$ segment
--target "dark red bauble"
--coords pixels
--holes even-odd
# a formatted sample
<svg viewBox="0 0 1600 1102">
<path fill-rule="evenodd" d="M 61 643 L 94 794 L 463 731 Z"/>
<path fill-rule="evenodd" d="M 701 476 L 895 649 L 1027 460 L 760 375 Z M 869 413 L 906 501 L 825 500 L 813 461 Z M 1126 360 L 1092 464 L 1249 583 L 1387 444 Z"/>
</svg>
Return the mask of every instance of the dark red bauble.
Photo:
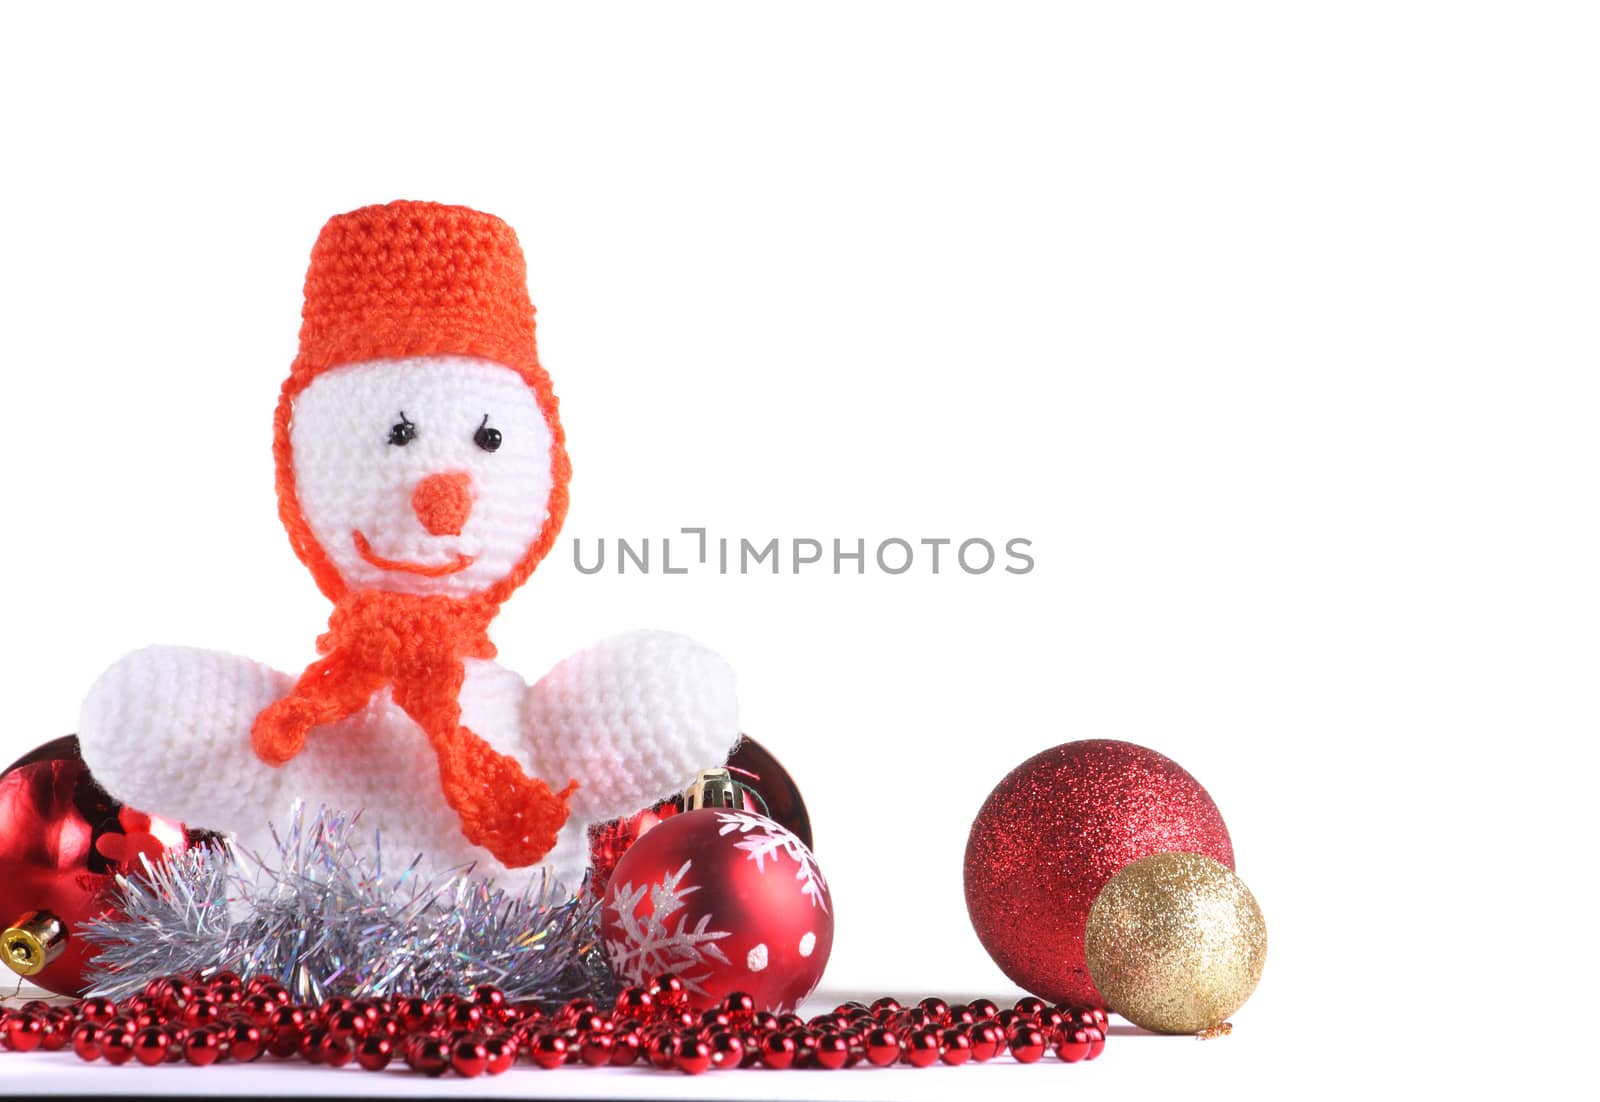
<svg viewBox="0 0 1600 1102">
<path fill-rule="evenodd" d="M 759 802 L 753 809 L 764 814 L 796 835 L 809 850 L 814 848 L 810 820 L 798 786 L 777 759 L 759 743 L 742 734 L 724 765 L 738 784 L 759 798 Z M 665 820 L 686 810 L 682 793 L 625 818 L 590 826 L 589 833 L 592 872 L 589 883 L 594 894 L 602 895 L 621 856 L 644 834 Z"/>
<path fill-rule="evenodd" d="M 28 982 L 58 994 L 79 995 L 85 991 L 91 949 L 76 932 L 83 922 L 106 913 L 104 895 L 117 873 L 140 874 L 142 853 L 153 862 L 210 837 L 203 831 L 187 831 L 183 824 L 122 805 L 95 782 L 81 756 L 75 735 L 53 740 L 19 759 L 0 774 L 0 929 L 11 925 L 29 911 L 50 912 L 68 928 L 62 954 L 26 978 Z"/>
<path fill-rule="evenodd" d="M 747 811 L 705 807 L 670 817 L 643 836 L 621 857 L 602 900 L 602 937 L 608 958 L 623 983 L 644 987 L 662 973 L 673 973 L 682 984 L 690 1006 L 697 1011 L 715 1007 L 732 992 L 748 993 L 757 1009 L 777 1015 L 791 1010 L 816 987 L 831 951 L 835 921 L 827 885 L 810 852 L 795 835 L 773 821 Z"/>
<path fill-rule="evenodd" d="M 1094 986 L 1085 961 L 1085 927 L 1090 906 L 1109 879 L 1129 863 L 1155 853 L 1178 851 L 1198 853 L 1233 868 L 1232 843 L 1220 813 L 1202 786 L 1175 762 L 1149 749 L 1115 740 L 1086 740 L 1064 744 L 1034 756 L 1007 775 L 986 799 L 972 826 L 965 855 L 965 892 L 969 915 L 980 941 L 1003 972 L 1020 987 L 1059 1004 L 1100 1005 L 1105 1002 Z"/>
</svg>

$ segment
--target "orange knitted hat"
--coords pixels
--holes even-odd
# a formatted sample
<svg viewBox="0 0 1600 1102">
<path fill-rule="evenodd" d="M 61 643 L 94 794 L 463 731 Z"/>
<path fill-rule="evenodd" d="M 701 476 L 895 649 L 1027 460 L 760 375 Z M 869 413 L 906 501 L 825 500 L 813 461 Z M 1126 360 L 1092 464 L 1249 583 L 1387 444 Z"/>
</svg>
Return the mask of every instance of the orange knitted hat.
<svg viewBox="0 0 1600 1102">
<path fill-rule="evenodd" d="M 296 376 L 311 375 L 329 367 L 372 359 L 447 354 L 479 356 L 518 370 L 537 388 L 549 385 L 536 356 L 534 308 L 528 295 L 524 257 L 513 229 L 500 219 L 465 207 L 403 201 L 363 208 L 331 219 L 323 228 L 314 247 L 306 280 L 299 353 L 291 370 Z"/>
<path fill-rule="evenodd" d="M 437 355 L 478 356 L 518 371 L 535 393 L 551 432 L 552 483 L 547 524 L 526 558 L 484 597 L 496 604 L 522 583 L 553 543 L 566 514 L 570 468 L 553 388 L 536 355 L 534 308 L 527 291 L 525 258 L 513 229 L 498 217 L 464 207 L 413 201 L 398 201 L 337 215 L 326 223 L 314 245 L 305 284 L 299 350 L 283 388 L 276 416 L 274 444 L 281 515 L 296 551 L 329 599 L 337 600 L 346 592 L 343 581 L 309 535 L 295 492 L 289 429 L 293 400 L 318 374 L 338 366 L 376 359 Z"/>
</svg>

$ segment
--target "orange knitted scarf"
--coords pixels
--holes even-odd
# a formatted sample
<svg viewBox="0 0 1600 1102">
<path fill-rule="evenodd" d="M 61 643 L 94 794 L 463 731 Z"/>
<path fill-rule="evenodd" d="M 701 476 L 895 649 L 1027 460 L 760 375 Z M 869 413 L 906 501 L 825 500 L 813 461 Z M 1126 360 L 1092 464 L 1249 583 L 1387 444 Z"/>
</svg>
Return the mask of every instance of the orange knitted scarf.
<svg viewBox="0 0 1600 1102">
<path fill-rule="evenodd" d="M 273 766 L 282 765 L 300 752 L 312 728 L 334 723 L 361 710 L 384 687 L 392 688 L 394 702 L 423 730 L 436 756 L 442 790 L 469 841 L 488 850 L 509 869 L 535 864 L 551 850 L 568 814 L 567 799 L 577 787 L 575 780 L 557 794 L 543 780 L 527 776 L 513 759 L 498 752 L 461 722 L 459 695 L 465 679 L 464 658 L 492 659 L 497 651 L 485 633 L 499 606 L 489 599 L 410 595 L 362 590 L 341 596 L 317 645 L 322 658 L 308 666 L 289 695 L 261 711 L 252 727 L 252 745 L 259 758 Z"/>
</svg>

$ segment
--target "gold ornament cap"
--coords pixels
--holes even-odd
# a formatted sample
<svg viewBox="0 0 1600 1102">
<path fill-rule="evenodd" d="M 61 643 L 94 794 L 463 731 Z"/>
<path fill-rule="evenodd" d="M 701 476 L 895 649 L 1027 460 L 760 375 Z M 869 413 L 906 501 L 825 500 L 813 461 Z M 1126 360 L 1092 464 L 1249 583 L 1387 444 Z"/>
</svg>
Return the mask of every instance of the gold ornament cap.
<svg viewBox="0 0 1600 1102">
<path fill-rule="evenodd" d="M 23 977 L 35 975 L 60 956 L 66 947 L 68 934 L 65 925 L 52 912 L 35 910 L 24 913 L 0 934 L 0 957 L 11 970 Z"/>
<path fill-rule="evenodd" d="M 685 791 L 683 798 L 685 812 L 705 808 L 721 808 L 752 811 L 763 816 L 770 815 L 766 802 L 752 789 L 734 779 L 730 770 L 720 767 L 702 770 Z"/>
<path fill-rule="evenodd" d="M 1111 1009 L 1141 1027 L 1158 1033 L 1199 1033 L 1216 1029 L 1244 1004 L 1256 987 L 1264 966 L 1267 944 L 1266 924 L 1251 891 L 1232 871 L 1213 859 L 1196 854 L 1175 852 L 1151 855 L 1126 865 L 1104 886 L 1089 911 L 1085 934 L 1086 961 L 1093 981 Z"/>
</svg>

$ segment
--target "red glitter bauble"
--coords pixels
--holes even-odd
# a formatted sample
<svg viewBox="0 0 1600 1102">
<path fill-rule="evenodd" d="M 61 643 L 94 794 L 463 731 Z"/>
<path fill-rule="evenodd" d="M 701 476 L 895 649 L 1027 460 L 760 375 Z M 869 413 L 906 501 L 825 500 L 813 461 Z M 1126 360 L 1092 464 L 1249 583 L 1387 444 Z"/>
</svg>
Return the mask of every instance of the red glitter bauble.
<svg viewBox="0 0 1600 1102">
<path fill-rule="evenodd" d="M 1059 1004 L 1102 1005 L 1086 965 L 1084 937 L 1088 911 L 1101 889 L 1122 867 L 1149 854 L 1177 851 L 1203 854 L 1233 869 L 1233 850 L 1224 821 L 1205 789 L 1174 761 L 1146 748 L 1115 740 L 1084 740 L 1061 745 L 1030 758 L 1005 777 L 984 802 L 971 829 L 965 856 L 965 892 L 969 915 L 980 940 L 1001 971 L 1022 988 Z"/>
<path fill-rule="evenodd" d="M 816 987 L 830 954 L 834 929 L 831 896 L 812 855 L 796 836 L 775 822 L 747 811 L 705 807 L 670 817 L 643 836 L 621 857 L 605 894 L 601 914 L 604 949 L 621 982 L 643 987 L 663 972 L 675 974 L 695 1011 L 714 1007 L 734 991 L 751 995 L 755 1007 L 769 1013 L 789 1012 Z"/>
<path fill-rule="evenodd" d="M 754 808 L 796 835 L 808 849 L 814 848 L 810 820 L 798 786 L 782 764 L 761 744 L 742 734 L 724 765 L 743 789 L 759 798 Z M 681 793 L 627 817 L 591 826 L 589 836 L 592 871 L 589 883 L 595 895 L 602 895 L 612 873 L 622 856 L 640 837 L 663 821 L 686 810 Z"/>
<path fill-rule="evenodd" d="M 75 932 L 81 923 L 105 913 L 104 893 L 117 873 L 139 875 L 141 853 L 153 862 L 205 838 L 205 832 L 187 831 L 182 824 L 120 804 L 95 782 L 81 756 L 75 736 L 66 736 L 35 749 L 0 773 L 0 928 L 10 926 L 30 911 L 50 912 L 67 927 L 67 936 L 60 955 L 27 978 L 29 983 L 59 994 L 82 994 L 92 950 Z"/>
</svg>

